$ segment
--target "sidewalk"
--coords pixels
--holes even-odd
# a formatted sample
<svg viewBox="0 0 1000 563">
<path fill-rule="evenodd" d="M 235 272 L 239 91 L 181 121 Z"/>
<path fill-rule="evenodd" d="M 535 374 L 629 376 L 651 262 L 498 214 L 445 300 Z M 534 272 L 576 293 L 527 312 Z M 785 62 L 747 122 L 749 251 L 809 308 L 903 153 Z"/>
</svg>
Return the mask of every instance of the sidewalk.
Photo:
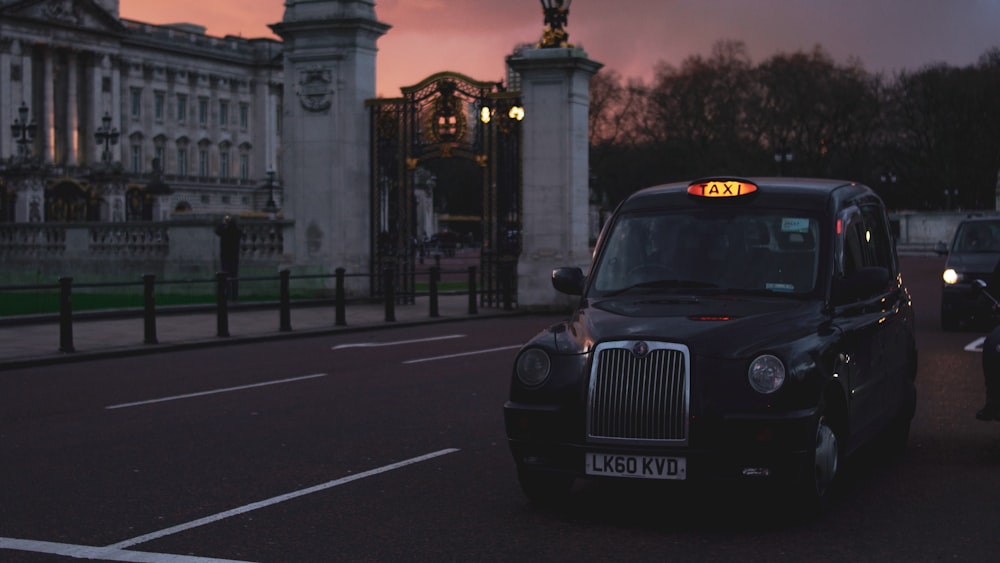
<svg viewBox="0 0 1000 563">
<path fill-rule="evenodd" d="M 157 343 L 144 344 L 145 328 L 143 316 L 94 320 L 75 318 L 72 324 L 73 352 L 60 352 L 60 327 L 57 321 L 0 325 L 0 370 L 126 355 L 130 355 L 294 337 L 389 328 L 419 324 L 477 319 L 518 314 L 501 308 L 478 307 L 477 314 L 469 315 L 469 297 L 464 295 L 439 295 L 438 317 L 431 318 L 429 296 L 417 297 L 415 304 L 395 306 L 395 321 L 386 321 L 385 304 L 348 304 L 345 309 L 346 326 L 336 326 L 336 310 L 333 305 L 290 308 L 291 331 L 280 331 L 280 315 L 278 307 L 263 309 L 242 309 L 237 306 L 230 309 L 228 317 L 229 336 L 218 337 L 218 320 L 214 311 L 179 314 L 157 311 L 155 332 Z"/>
</svg>

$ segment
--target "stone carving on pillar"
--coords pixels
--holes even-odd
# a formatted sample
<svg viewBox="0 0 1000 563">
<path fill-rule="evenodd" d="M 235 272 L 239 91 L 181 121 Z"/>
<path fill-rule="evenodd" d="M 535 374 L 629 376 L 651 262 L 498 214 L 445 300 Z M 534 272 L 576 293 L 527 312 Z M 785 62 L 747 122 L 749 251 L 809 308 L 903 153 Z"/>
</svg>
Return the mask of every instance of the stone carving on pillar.
<svg viewBox="0 0 1000 563">
<path fill-rule="evenodd" d="M 332 84 L 332 69 L 317 66 L 301 70 L 298 82 L 297 94 L 304 109 L 311 112 L 321 112 L 331 108 L 333 91 Z"/>
</svg>

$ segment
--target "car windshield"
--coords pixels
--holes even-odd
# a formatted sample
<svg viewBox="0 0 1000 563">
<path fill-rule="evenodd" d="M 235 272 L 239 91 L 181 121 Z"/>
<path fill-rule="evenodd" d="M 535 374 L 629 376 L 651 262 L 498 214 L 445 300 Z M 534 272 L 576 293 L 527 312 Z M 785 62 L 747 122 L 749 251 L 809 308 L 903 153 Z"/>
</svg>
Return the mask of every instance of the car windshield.
<svg viewBox="0 0 1000 563">
<path fill-rule="evenodd" d="M 605 247 L 594 267 L 593 290 L 607 296 L 640 289 L 773 294 L 800 294 L 812 292 L 816 284 L 819 259 L 819 225 L 816 219 L 800 212 L 757 212 L 743 208 L 713 208 L 709 209 L 620 216 L 607 235 Z"/>
<path fill-rule="evenodd" d="M 1000 252 L 1000 221 L 968 221 L 960 224 L 955 237 L 953 252 L 962 253 L 995 253 Z"/>
</svg>

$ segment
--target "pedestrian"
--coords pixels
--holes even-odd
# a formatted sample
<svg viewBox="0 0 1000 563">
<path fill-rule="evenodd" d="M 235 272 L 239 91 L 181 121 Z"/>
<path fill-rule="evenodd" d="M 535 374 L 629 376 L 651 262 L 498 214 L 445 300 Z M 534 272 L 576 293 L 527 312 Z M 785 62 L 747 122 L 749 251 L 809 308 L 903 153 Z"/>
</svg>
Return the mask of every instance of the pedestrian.
<svg viewBox="0 0 1000 563">
<path fill-rule="evenodd" d="M 226 286 L 228 300 L 234 302 L 238 300 L 238 276 L 240 249 L 242 231 L 239 227 L 236 218 L 226 214 L 221 224 L 216 227 L 215 231 L 220 239 L 220 249 L 221 271 L 226 274 L 227 281 Z"/>
</svg>

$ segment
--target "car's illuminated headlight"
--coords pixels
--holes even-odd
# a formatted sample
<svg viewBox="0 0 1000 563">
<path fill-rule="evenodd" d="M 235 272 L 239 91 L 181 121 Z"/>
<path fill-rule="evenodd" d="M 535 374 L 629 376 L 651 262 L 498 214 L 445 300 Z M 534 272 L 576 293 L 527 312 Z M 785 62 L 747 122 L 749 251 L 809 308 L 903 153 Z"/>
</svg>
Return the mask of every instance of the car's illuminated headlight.
<svg viewBox="0 0 1000 563">
<path fill-rule="evenodd" d="M 536 348 L 529 348 L 521 353 L 516 360 L 515 369 L 517 377 L 522 384 L 528 387 L 536 387 L 544 383 L 548 377 L 550 372 L 551 362 L 547 353 L 540 349 Z"/>
<path fill-rule="evenodd" d="M 748 372 L 748 378 L 753 389 L 760 393 L 765 394 L 773 393 L 782 387 L 785 377 L 785 368 L 783 362 L 775 356 L 771 355 L 760 355 L 751 362 Z"/>
<path fill-rule="evenodd" d="M 961 276 L 953 269 L 949 268 L 949 269 L 944 270 L 942 277 L 945 283 L 951 285 L 956 283 L 960 280 Z"/>
</svg>

